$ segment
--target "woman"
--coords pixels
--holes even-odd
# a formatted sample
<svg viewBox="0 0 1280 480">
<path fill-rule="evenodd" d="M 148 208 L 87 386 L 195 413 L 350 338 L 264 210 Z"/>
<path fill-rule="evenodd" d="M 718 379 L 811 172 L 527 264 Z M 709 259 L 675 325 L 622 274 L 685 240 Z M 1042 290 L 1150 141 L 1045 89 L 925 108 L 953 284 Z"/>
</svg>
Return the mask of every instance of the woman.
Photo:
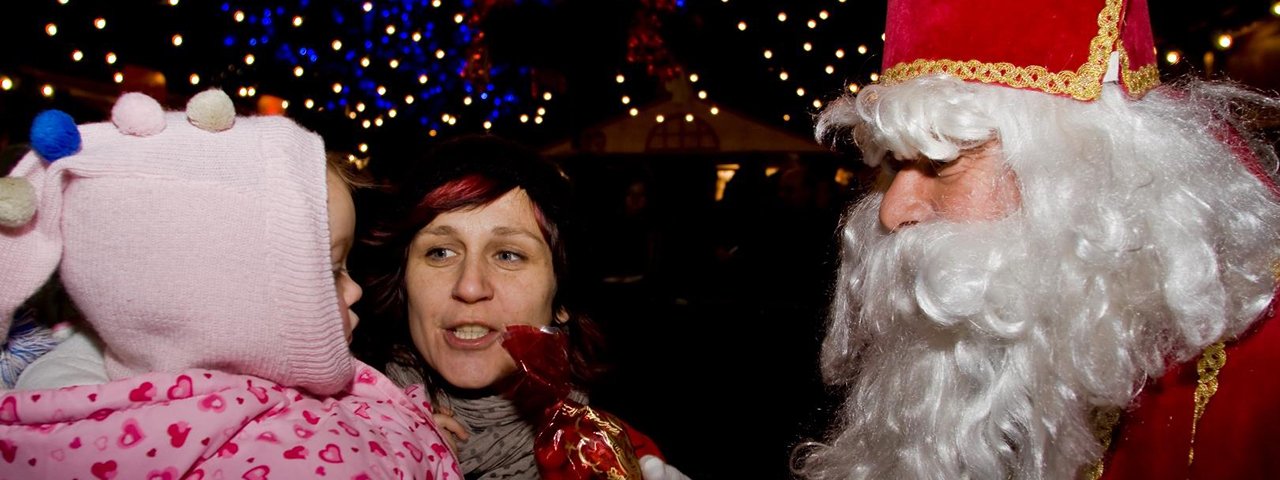
<svg viewBox="0 0 1280 480">
<path fill-rule="evenodd" d="M 364 267 L 373 273 L 368 285 L 382 322 L 367 322 L 361 349 L 372 364 L 387 362 L 389 375 L 406 383 L 425 381 L 433 394 L 440 424 L 456 436 L 455 448 L 468 478 L 539 478 L 533 451 L 533 427 L 501 393 L 513 378 L 517 367 L 501 345 L 502 332 L 509 325 L 557 326 L 568 334 L 570 368 L 576 386 L 586 385 L 597 372 L 592 361 L 600 336 L 577 304 L 577 289 L 568 262 L 574 224 L 568 210 L 571 203 L 569 182 L 557 168 L 530 151 L 494 137 L 465 137 L 442 144 L 405 179 L 381 223 L 372 231 Z M 646 479 L 686 478 L 654 456 L 641 459 Z M 648 439 L 631 431 L 633 441 Z"/>
</svg>

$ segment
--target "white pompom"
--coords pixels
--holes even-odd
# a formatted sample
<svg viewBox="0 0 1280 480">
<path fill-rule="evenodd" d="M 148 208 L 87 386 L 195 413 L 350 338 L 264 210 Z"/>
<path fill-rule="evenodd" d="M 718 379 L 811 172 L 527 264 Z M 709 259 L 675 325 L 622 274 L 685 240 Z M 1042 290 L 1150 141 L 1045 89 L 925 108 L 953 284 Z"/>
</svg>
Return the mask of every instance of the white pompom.
<svg viewBox="0 0 1280 480">
<path fill-rule="evenodd" d="M 130 92 L 120 97 L 112 108 L 112 122 L 122 133 L 138 136 L 149 136 L 157 134 L 164 130 L 166 125 L 162 106 L 154 99 L 144 94 L 136 92 Z"/>
<path fill-rule="evenodd" d="M 0 224 L 6 227 L 15 228 L 26 224 L 34 216 L 36 209 L 35 189 L 25 178 L 17 177 L 5 177 L 0 179 Z"/>
<path fill-rule="evenodd" d="M 187 105 L 186 112 L 188 120 L 194 125 L 201 129 L 212 132 L 224 131 L 232 127 L 235 121 L 235 110 L 231 98 L 224 92 L 217 89 L 210 89 L 193 96 Z"/>
</svg>

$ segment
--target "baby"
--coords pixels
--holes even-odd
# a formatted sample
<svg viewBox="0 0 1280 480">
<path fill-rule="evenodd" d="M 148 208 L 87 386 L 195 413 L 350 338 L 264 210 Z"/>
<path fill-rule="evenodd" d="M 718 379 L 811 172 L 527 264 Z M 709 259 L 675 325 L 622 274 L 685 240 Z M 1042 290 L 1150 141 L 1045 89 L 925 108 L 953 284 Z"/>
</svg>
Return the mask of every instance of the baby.
<svg viewBox="0 0 1280 480">
<path fill-rule="evenodd" d="M 327 170 L 321 139 L 286 119 L 275 117 L 236 118 L 227 95 L 213 90 L 194 97 L 184 113 L 166 113 L 152 98 L 129 93 L 116 102 L 111 122 L 79 126 L 55 110 L 39 116 L 31 134 L 34 149 L 0 185 L 0 272 L 0 332 L 6 332 L 14 310 L 58 268 L 67 291 L 101 340 L 109 383 L 0 393 L 0 478 L 415 478 L 460 479 L 457 462 L 437 432 L 427 398 L 418 388 L 402 391 L 380 373 L 352 358 L 346 344 L 358 319 L 348 308 L 361 297 L 360 287 L 346 274 L 345 261 L 353 239 L 355 213 L 348 184 L 332 164 Z"/>
</svg>

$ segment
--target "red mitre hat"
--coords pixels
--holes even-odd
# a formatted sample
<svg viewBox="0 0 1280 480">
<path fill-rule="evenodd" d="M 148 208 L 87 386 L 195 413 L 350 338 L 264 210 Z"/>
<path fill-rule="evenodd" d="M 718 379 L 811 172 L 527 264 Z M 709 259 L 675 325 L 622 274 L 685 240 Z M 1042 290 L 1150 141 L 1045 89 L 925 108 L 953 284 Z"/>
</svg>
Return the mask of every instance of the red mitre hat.
<svg viewBox="0 0 1280 480">
<path fill-rule="evenodd" d="M 924 75 L 944 73 L 966 80 L 1037 90 L 1087 101 L 1098 98 L 1112 52 L 1119 54 L 1118 80 L 1132 97 L 1139 97 L 1159 83 L 1154 47 L 1146 0 L 889 0 L 886 26 L 882 84 L 893 84 Z"/>
</svg>

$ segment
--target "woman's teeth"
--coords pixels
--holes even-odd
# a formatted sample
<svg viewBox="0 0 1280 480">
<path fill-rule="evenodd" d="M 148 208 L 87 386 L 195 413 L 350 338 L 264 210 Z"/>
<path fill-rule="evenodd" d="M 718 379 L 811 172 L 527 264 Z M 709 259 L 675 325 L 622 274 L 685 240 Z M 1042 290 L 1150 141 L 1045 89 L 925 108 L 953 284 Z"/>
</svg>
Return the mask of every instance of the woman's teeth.
<svg viewBox="0 0 1280 480">
<path fill-rule="evenodd" d="M 463 325 L 452 330 L 453 333 L 457 338 L 465 340 L 472 340 L 480 338 L 492 331 L 486 327 L 478 325 Z"/>
</svg>

